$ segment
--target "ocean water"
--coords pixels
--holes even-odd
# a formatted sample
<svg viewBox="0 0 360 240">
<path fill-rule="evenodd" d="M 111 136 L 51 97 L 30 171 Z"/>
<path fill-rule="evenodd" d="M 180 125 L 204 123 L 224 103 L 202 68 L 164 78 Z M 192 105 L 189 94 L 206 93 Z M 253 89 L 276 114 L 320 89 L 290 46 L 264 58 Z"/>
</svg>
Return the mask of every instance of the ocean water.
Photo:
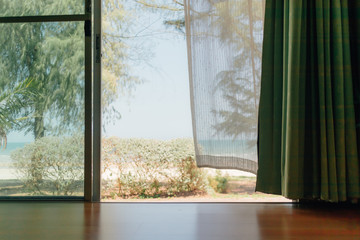
<svg viewBox="0 0 360 240">
<path fill-rule="evenodd" d="M 6 149 L 0 149 L 0 164 L 3 163 L 7 163 L 11 161 L 10 156 L 11 152 L 12 152 L 17 149 L 24 147 L 28 142 L 10 142 L 9 144 L 8 142 Z"/>
<path fill-rule="evenodd" d="M 10 142 L 9 144 L 8 142 L 6 149 L 1 149 L 0 151 L 0 155 L 10 155 L 12 151 L 16 150 L 17 149 L 22 148 L 26 145 L 24 144 L 28 144 L 28 142 Z"/>
</svg>

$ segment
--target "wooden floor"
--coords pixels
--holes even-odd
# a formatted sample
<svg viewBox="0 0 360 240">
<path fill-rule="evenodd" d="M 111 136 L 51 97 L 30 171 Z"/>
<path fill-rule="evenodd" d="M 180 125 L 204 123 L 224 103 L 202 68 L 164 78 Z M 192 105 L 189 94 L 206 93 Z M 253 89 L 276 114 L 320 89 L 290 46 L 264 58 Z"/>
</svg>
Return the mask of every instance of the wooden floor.
<svg viewBox="0 0 360 240">
<path fill-rule="evenodd" d="M 360 240 L 360 208 L 339 208 L 332 206 L 322 207 L 287 204 L 206 204 L 160 204 L 86 203 L 43 202 L 0 202 L 0 240 L 12 239 L 65 240 L 97 239 L 102 240 L 114 239 L 125 240 L 203 240 L 278 239 L 355 239 Z"/>
</svg>

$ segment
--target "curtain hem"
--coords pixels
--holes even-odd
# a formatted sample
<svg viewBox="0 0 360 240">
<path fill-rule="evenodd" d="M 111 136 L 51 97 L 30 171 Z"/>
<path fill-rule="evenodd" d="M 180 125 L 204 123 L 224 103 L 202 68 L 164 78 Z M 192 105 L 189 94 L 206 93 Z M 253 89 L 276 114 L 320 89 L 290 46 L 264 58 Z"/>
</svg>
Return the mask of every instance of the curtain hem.
<svg viewBox="0 0 360 240">
<path fill-rule="evenodd" d="M 223 156 L 201 155 L 196 155 L 196 159 L 197 165 L 200 168 L 206 167 L 218 169 L 234 169 L 252 173 L 256 175 L 257 174 L 258 164 L 252 160 L 247 159 L 233 156 Z"/>
</svg>

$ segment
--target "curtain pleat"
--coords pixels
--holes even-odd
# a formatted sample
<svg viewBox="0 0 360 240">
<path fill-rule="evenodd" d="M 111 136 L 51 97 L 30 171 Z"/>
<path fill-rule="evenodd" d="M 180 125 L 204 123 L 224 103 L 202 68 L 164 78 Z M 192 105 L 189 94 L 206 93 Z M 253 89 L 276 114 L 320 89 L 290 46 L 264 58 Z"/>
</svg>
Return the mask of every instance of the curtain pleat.
<svg viewBox="0 0 360 240">
<path fill-rule="evenodd" d="M 258 177 L 256 190 L 268 193 L 279 194 L 292 199 L 318 199 L 336 202 L 360 197 L 359 136 L 359 75 L 359 1 L 321 0 L 316 1 L 308 0 L 267 0 L 265 18 L 260 102 L 259 107 L 259 140 L 258 144 L 259 162 Z"/>
</svg>

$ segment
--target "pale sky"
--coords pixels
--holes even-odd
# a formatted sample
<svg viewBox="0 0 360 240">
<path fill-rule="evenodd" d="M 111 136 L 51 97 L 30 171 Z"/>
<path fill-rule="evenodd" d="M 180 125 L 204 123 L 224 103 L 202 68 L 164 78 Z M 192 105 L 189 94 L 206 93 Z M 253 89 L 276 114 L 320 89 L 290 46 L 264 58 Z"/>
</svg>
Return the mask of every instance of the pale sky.
<svg viewBox="0 0 360 240">
<path fill-rule="evenodd" d="M 139 76 L 146 80 L 144 83 L 137 86 L 132 98 L 128 101 L 119 99 L 114 105 L 122 114 L 122 118 L 114 125 L 110 125 L 106 126 L 106 136 L 116 136 L 124 138 L 134 137 L 139 138 L 144 138 L 167 139 L 185 137 L 192 137 L 191 113 L 187 59 L 186 39 L 156 40 L 157 45 L 154 52 L 155 54 L 150 63 L 153 67 L 146 67 L 142 66 L 137 68 Z"/>
<path fill-rule="evenodd" d="M 144 51 L 149 50 L 153 55 L 145 62 L 138 65 L 133 63 L 133 73 L 143 79 L 144 83 L 137 86 L 131 99 L 123 99 L 119 98 L 113 105 L 121 114 L 122 118 L 113 125 L 111 124 L 106 126 L 104 136 L 117 136 L 123 138 L 129 138 L 133 137 L 140 138 L 165 139 L 188 137 L 192 137 L 192 132 L 190 100 L 188 69 L 186 40 L 184 36 L 173 29 L 164 27 L 163 21 L 166 19 L 180 18 L 182 13 L 177 16 L 169 16 L 166 18 L 158 13 L 146 11 L 138 16 L 134 24 L 136 27 L 135 32 L 140 31 L 142 32 L 138 35 L 149 36 L 139 40 L 141 46 L 146 46 Z"/>
</svg>

